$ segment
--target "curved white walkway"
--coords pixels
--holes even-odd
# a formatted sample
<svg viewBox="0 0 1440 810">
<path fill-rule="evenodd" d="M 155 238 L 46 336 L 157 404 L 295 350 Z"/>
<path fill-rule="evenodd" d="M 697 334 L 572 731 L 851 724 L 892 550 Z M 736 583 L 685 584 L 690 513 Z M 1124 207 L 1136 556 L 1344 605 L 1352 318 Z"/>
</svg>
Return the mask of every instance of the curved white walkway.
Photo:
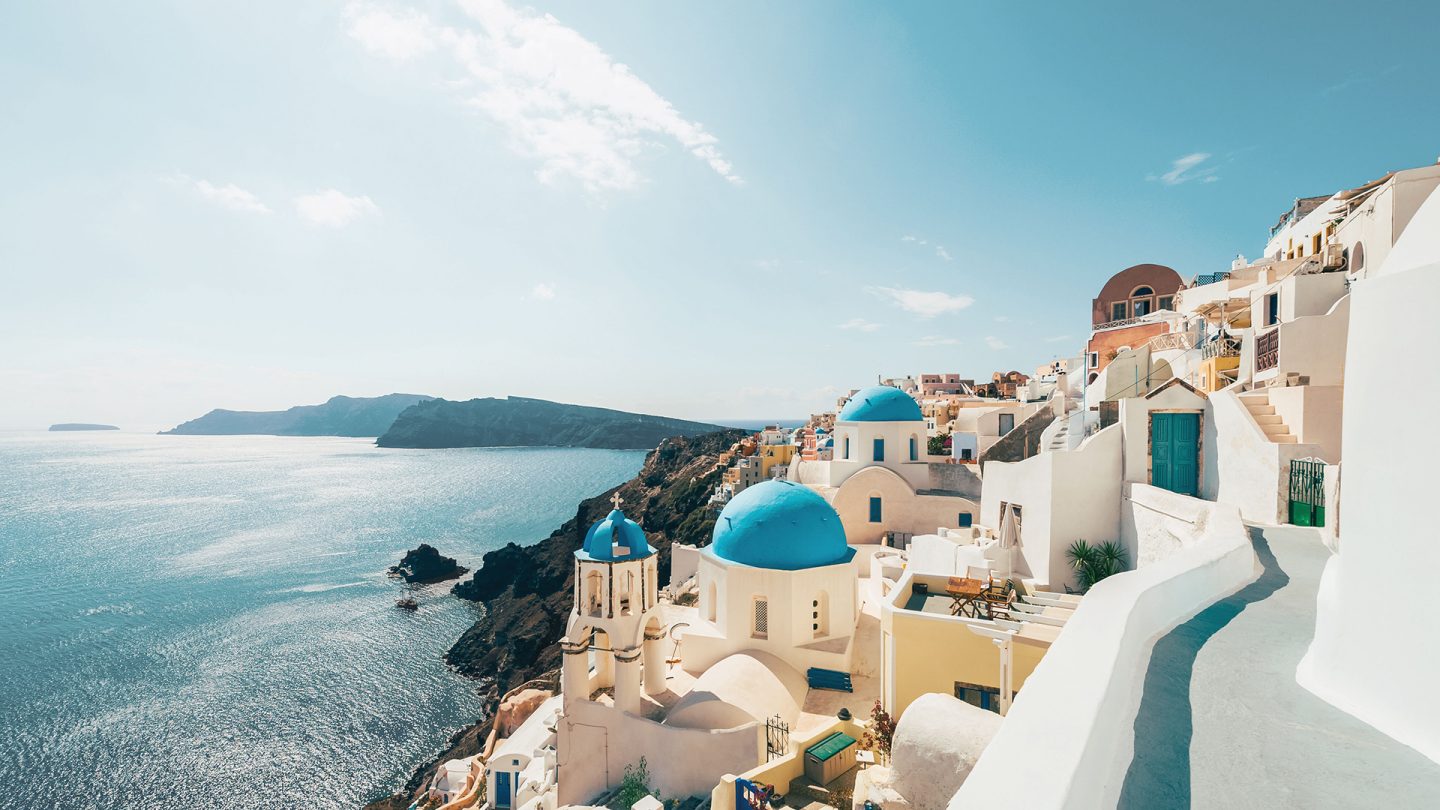
<svg viewBox="0 0 1440 810">
<path fill-rule="evenodd" d="M 1329 555 L 1314 530 L 1284 526 L 1251 528 L 1251 537 L 1265 570 L 1253 584 L 1211 606 L 1155 642 L 1135 729 L 1135 753 L 1118 803 L 1124 808 L 1440 808 L 1440 766 L 1306 691 L 1295 682 L 1294 672 L 1313 635 L 1318 581 Z M 1424 621 L 1421 617 L 1386 616 L 1383 583 L 1378 583 L 1372 599 L 1355 607 L 1373 611 L 1376 621 Z M 1376 688 L 1384 689 L 1384 661 L 1375 661 Z M 1426 643 L 1424 627 L 1417 627 L 1416 643 Z"/>
</svg>

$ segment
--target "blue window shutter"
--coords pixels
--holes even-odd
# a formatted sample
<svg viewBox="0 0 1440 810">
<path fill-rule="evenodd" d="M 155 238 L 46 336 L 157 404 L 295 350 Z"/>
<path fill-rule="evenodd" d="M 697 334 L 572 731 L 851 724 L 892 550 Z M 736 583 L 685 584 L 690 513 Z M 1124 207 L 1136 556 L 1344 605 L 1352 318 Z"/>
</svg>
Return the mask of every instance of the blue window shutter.
<svg viewBox="0 0 1440 810">
<path fill-rule="evenodd" d="M 874 438 L 873 459 L 876 462 L 883 462 L 885 455 L 884 438 Z"/>
<path fill-rule="evenodd" d="M 869 500 L 869 518 L 871 523 L 877 523 L 882 521 L 882 499 L 879 497 L 871 497 Z"/>
</svg>

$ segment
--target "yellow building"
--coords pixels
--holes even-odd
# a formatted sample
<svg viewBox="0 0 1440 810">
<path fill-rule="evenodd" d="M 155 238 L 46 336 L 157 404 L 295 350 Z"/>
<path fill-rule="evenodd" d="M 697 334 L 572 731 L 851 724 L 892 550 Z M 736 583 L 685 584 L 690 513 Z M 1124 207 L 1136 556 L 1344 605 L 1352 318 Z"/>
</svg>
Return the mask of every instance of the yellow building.
<svg viewBox="0 0 1440 810">
<path fill-rule="evenodd" d="M 881 700 L 892 717 L 898 717 L 920 696 L 931 692 L 951 695 L 983 708 L 1000 711 L 1002 659 L 1008 656 L 1008 693 L 1018 692 L 1061 631 L 1078 602 L 1078 597 L 1056 594 L 1034 594 L 1012 612 L 1013 621 L 992 621 L 951 616 L 952 599 L 946 594 L 947 576 L 911 573 L 886 598 L 882 611 Z M 917 582 L 925 588 L 923 593 L 914 586 Z"/>
<path fill-rule="evenodd" d="M 769 480 L 772 476 L 772 468 L 778 465 L 788 465 L 800 448 L 791 444 L 777 444 L 759 446 L 759 453 L 761 465 L 760 472 L 761 480 Z"/>
</svg>

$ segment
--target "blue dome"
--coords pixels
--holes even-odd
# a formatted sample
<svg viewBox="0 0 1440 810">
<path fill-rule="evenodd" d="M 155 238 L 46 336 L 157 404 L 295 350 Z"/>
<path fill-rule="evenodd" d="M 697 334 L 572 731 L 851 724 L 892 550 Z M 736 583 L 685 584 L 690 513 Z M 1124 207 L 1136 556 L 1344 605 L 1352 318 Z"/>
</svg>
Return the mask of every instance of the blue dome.
<svg viewBox="0 0 1440 810">
<path fill-rule="evenodd" d="M 576 552 L 577 556 L 599 561 L 617 561 L 643 558 L 655 553 L 655 549 L 650 546 L 643 530 L 638 524 L 627 518 L 618 508 L 613 510 L 603 519 L 594 523 L 587 533 L 581 550 Z"/>
<path fill-rule="evenodd" d="M 919 406 L 912 397 L 897 388 L 886 386 L 873 386 L 862 389 L 854 394 L 838 415 L 838 422 L 898 422 L 923 421 L 924 418 Z"/>
<path fill-rule="evenodd" d="M 821 427 L 822 428 L 816 428 L 815 433 L 818 435 L 824 435 L 828 432 L 825 428 Z"/>
<path fill-rule="evenodd" d="M 788 481 L 771 480 L 746 488 L 724 507 L 715 525 L 712 550 L 718 557 L 736 563 L 767 569 L 794 570 L 831 565 L 849 561 L 855 552 L 846 545 L 845 533 L 838 515 L 826 500 L 808 487 Z"/>
</svg>

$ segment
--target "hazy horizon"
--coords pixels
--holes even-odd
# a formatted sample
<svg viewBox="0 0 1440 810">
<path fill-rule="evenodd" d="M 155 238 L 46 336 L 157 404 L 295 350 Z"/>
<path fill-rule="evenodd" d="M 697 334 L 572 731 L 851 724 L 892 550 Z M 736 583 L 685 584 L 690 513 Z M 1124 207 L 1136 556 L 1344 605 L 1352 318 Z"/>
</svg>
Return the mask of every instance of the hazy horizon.
<svg viewBox="0 0 1440 810">
<path fill-rule="evenodd" d="M 934 370 L 979 378 L 1079 353 L 1094 295 L 1109 275 L 1138 262 L 1166 263 L 1185 277 L 1226 269 L 1237 252 L 1258 256 L 1269 224 L 1299 196 L 1325 194 L 1437 159 L 1440 111 L 1411 77 L 1440 74 L 1433 38 L 1440 7 L 1276 6 L 1065 5 L 1038 13 L 1018 4 L 593 4 L 569 0 L 522 5 L 486 0 L 212 6 L 169 0 L 141 4 L 15 7 L 0 32 L 0 102 L 10 115 L 0 145 L 0 430 L 78 421 L 166 428 L 216 409 L 267 410 L 405 390 L 456 399 L 513 394 L 691 419 L 763 419 L 832 407 L 838 393 L 886 377 Z M 1290 42 L 1334 41 L 1338 19 L 1352 39 L 1386 42 L 1384 64 L 1308 65 L 1289 48 L 1261 46 L 1274 31 Z"/>
</svg>

